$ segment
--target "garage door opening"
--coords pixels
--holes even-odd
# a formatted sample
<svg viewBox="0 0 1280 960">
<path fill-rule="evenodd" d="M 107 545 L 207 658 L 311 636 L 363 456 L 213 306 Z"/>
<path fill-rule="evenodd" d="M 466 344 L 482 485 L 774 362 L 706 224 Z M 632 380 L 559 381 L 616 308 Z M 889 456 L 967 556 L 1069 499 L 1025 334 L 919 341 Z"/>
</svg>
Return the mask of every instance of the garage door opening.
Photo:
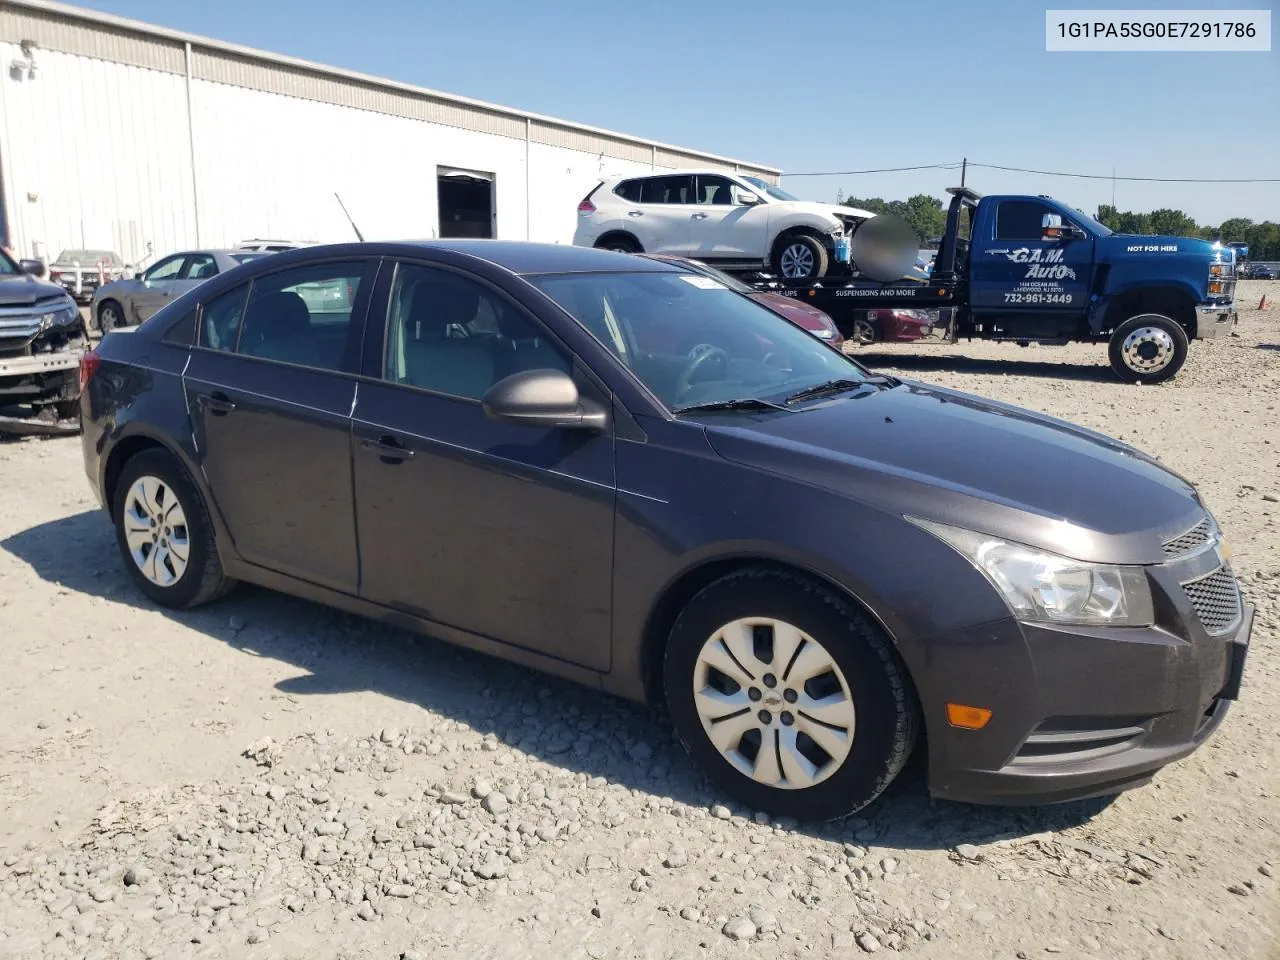
<svg viewBox="0 0 1280 960">
<path fill-rule="evenodd" d="M 496 234 L 494 207 L 495 180 L 493 174 L 442 167 L 438 169 L 438 202 L 440 225 L 439 234 L 440 238 L 494 238 Z"/>
</svg>

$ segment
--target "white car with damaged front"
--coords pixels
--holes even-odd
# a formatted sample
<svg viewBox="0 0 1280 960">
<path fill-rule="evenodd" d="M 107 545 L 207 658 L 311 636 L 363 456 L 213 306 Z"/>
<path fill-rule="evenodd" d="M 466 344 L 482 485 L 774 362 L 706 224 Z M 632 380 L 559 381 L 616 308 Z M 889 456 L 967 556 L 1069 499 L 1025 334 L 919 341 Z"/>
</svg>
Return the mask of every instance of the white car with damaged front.
<svg viewBox="0 0 1280 960">
<path fill-rule="evenodd" d="M 574 244 L 633 253 L 646 252 L 688 257 L 725 268 L 767 270 L 786 279 L 814 279 L 847 269 L 849 235 L 857 225 L 875 215 L 868 211 L 841 205 L 803 201 L 758 178 L 714 170 L 694 170 L 610 178 L 599 183 L 579 204 Z"/>
</svg>

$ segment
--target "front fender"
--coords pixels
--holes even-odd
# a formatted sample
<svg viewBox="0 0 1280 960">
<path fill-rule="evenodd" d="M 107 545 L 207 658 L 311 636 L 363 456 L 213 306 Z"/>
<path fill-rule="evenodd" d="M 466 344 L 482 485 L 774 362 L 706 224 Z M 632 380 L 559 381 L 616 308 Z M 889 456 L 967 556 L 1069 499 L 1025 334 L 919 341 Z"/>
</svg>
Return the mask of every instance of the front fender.
<svg viewBox="0 0 1280 960">
<path fill-rule="evenodd" d="M 1202 300 L 1200 291 L 1188 281 L 1173 279 L 1153 280 L 1146 278 L 1134 278 L 1108 287 L 1090 317 L 1090 325 L 1093 333 L 1097 334 L 1106 329 L 1113 329 L 1129 317 L 1117 315 L 1117 309 L 1123 310 L 1126 304 L 1146 298 L 1166 301 L 1173 299 L 1184 301 L 1189 309 Z"/>
</svg>

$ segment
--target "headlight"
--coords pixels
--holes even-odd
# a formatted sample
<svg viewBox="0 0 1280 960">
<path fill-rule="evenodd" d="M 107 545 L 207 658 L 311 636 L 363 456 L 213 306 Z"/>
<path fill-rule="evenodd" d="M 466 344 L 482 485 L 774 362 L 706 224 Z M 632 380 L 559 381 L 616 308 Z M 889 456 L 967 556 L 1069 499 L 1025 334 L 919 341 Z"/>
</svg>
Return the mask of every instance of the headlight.
<svg viewBox="0 0 1280 960">
<path fill-rule="evenodd" d="M 955 527 L 909 517 L 909 521 L 931 533 L 964 555 L 997 589 L 1018 619 L 1035 622 L 1104 626 L 1148 626 L 1154 622 L 1153 603 L 1146 575 L 1141 567 L 1094 564 L 1061 557 L 1028 546 Z"/>
<path fill-rule="evenodd" d="M 56 325 L 65 325 L 73 321 L 78 315 L 78 308 L 74 301 L 67 297 L 66 302 L 54 310 L 41 316 L 39 327 L 41 333 Z"/>
</svg>

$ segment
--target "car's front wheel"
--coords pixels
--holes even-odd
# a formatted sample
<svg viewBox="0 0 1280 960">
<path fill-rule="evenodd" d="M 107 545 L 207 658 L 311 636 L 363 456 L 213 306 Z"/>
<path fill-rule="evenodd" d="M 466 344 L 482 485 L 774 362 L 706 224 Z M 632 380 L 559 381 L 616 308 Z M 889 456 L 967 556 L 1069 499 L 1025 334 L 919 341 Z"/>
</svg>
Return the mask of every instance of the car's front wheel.
<svg viewBox="0 0 1280 960">
<path fill-rule="evenodd" d="M 861 609 L 829 588 L 787 572 L 758 567 L 727 576 L 700 591 L 681 612 L 672 630 L 664 662 L 665 695 L 676 729 L 690 755 L 722 789 L 749 808 L 803 820 L 826 820 L 850 814 L 873 801 L 905 766 L 915 740 L 917 707 L 909 680 L 888 639 Z"/>
<path fill-rule="evenodd" d="M 104 336 L 113 330 L 125 325 L 124 313 L 120 305 L 115 300 L 106 300 L 98 307 L 98 328 L 100 332 Z"/>
<path fill-rule="evenodd" d="M 797 233 L 784 237 L 775 244 L 771 265 L 775 274 L 789 280 L 808 280 L 821 278 L 826 275 L 829 263 L 828 253 L 820 238 L 810 233 Z"/>
<path fill-rule="evenodd" d="M 169 452 L 151 448 L 127 460 L 117 481 L 112 512 L 120 550 L 131 577 L 147 597 L 166 607 L 185 608 L 201 605 L 223 594 L 235 583 L 223 574 L 211 522 L 202 498 L 182 465 Z"/>
</svg>

